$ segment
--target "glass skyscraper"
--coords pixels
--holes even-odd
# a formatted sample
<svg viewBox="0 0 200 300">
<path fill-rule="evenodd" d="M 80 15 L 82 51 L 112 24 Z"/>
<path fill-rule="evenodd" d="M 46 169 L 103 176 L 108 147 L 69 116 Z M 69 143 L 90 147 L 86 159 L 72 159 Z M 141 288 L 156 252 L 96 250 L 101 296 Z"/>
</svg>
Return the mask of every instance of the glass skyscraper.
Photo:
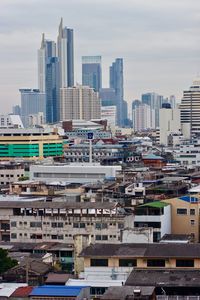
<svg viewBox="0 0 200 300">
<path fill-rule="evenodd" d="M 88 86 L 96 91 L 98 91 L 101 89 L 102 85 L 102 79 L 101 60 L 101 56 L 82 56 L 82 85 L 84 86 Z"/>
<path fill-rule="evenodd" d="M 123 77 L 123 59 L 121 58 L 117 58 L 112 64 L 110 67 L 110 88 L 113 88 L 115 91 L 116 98 L 117 112 L 117 125 L 122 126 L 124 126 L 127 118 L 127 103 L 125 102 L 123 98 L 124 96 Z"/>
</svg>

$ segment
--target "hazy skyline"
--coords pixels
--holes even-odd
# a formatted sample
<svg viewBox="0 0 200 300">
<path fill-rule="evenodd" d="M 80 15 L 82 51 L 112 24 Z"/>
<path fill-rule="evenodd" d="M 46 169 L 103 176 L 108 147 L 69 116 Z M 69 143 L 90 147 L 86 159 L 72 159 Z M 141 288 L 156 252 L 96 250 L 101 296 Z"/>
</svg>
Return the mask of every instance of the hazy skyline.
<svg viewBox="0 0 200 300">
<path fill-rule="evenodd" d="M 42 31 L 48 39 L 57 40 L 58 25 L 62 16 L 66 27 L 74 28 L 75 72 L 75 82 L 81 83 L 81 56 L 88 55 L 102 55 L 103 86 L 108 87 L 109 66 L 115 58 L 120 57 L 124 58 L 124 77 L 125 99 L 130 103 L 133 99 L 140 98 L 141 93 L 154 91 L 165 96 L 173 94 L 180 98 L 183 90 L 189 88 L 194 77 L 200 74 L 200 2 L 196 0 L 129 0 L 120 1 L 115 0 L 11 0 L 0 0 L 0 53 L 1 57 L 0 64 L 0 101 L 2 105 L 1 113 L 10 112 L 12 105 L 20 104 L 20 97 L 19 88 L 37 88 L 37 50 L 40 46 Z"/>
</svg>

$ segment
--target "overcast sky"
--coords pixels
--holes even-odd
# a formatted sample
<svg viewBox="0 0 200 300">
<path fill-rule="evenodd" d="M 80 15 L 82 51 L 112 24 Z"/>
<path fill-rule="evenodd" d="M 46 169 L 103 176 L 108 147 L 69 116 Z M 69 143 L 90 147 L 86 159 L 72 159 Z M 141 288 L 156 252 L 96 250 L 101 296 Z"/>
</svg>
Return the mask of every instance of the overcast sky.
<svg viewBox="0 0 200 300">
<path fill-rule="evenodd" d="M 129 103 L 134 99 L 139 99 L 142 93 L 153 91 L 165 96 L 174 94 L 180 99 L 183 90 L 188 88 L 196 76 L 200 74 L 200 0 L 194 0 L 0 0 L 0 98 L 1 108 L 0 113 L 10 112 L 12 105 L 20 103 L 19 88 L 32 88 L 37 87 L 37 50 L 40 45 L 42 32 L 45 32 L 47 38 L 56 41 L 58 25 L 62 16 L 66 26 L 74 29 L 75 63 L 75 82 L 81 83 L 81 55 L 102 55 L 103 79 L 104 88 L 108 86 L 108 67 L 116 57 L 122 57 L 124 61 L 124 76 L 125 98 Z"/>
</svg>

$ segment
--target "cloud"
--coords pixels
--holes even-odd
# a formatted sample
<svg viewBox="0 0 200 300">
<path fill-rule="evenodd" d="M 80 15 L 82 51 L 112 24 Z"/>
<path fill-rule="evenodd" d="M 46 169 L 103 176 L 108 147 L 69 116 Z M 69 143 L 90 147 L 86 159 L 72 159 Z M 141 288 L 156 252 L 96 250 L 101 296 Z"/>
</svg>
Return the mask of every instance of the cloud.
<svg viewBox="0 0 200 300">
<path fill-rule="evenodd" d="M 22 87 L 35 87 L 37 83 L 37 50 L 40 44 L 42 31 L 48 38 L 56 40 L 58 23 L 62 15 L 64 22 L 68 27 L 74 28 L 75 46 L 75 74 L 76 81 L 81 82 L 81 55 L 102 55 L 103 61 L 103 79 L 104 85 L 108 85 L 108 67 L 116 57 L 124 57 L 124 72 L 125 96 L 128 101 L 140 97 L 141 93 L 151 90 L 166 95 L 175 94 L 180 98 L 183 89 L 187 89 L 193 78 L 198 73 L 200 66 L 200 0 L 147 0 L 58 0 L 0 0 L 0 53 L 1 57 L 0 66 L 0 99 L 1 103 L 6 100 L 7 105 L 2 111 L 9 111 L 11 106 L 20 101 L 18 89 Z"/>
</svg>

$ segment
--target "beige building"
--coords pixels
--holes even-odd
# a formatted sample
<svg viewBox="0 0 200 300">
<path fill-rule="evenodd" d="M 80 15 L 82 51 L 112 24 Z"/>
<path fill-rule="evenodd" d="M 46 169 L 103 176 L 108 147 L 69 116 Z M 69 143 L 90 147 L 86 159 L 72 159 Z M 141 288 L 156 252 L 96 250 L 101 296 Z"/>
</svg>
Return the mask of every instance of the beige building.
<svg viewBox="0 0 200 300">
<path fill-rule="evenodd" d="M 171 204 L 171 233 L 174 234 L 191 234 L 194 238 L 195 243 L 200 241 L 200 229 L 199 231 L 200 223 L 200 204 L 199 199 L 193 196 L 182 196 L 184 197 L 176 198 L 169 199 L 162 201 Z"/>
<path fill-rule="evenodd" d="M 75 87 L 61 88 L 60 93 L 60 119 L 61 121 L 75 119 L 87 120 L 96 119 L 100 119 L 101 117 L 101 106 L 100 101 L 99 94 L 92 89 L 92 88 L 85 86 L 79 86 Z"/>
</svg>

